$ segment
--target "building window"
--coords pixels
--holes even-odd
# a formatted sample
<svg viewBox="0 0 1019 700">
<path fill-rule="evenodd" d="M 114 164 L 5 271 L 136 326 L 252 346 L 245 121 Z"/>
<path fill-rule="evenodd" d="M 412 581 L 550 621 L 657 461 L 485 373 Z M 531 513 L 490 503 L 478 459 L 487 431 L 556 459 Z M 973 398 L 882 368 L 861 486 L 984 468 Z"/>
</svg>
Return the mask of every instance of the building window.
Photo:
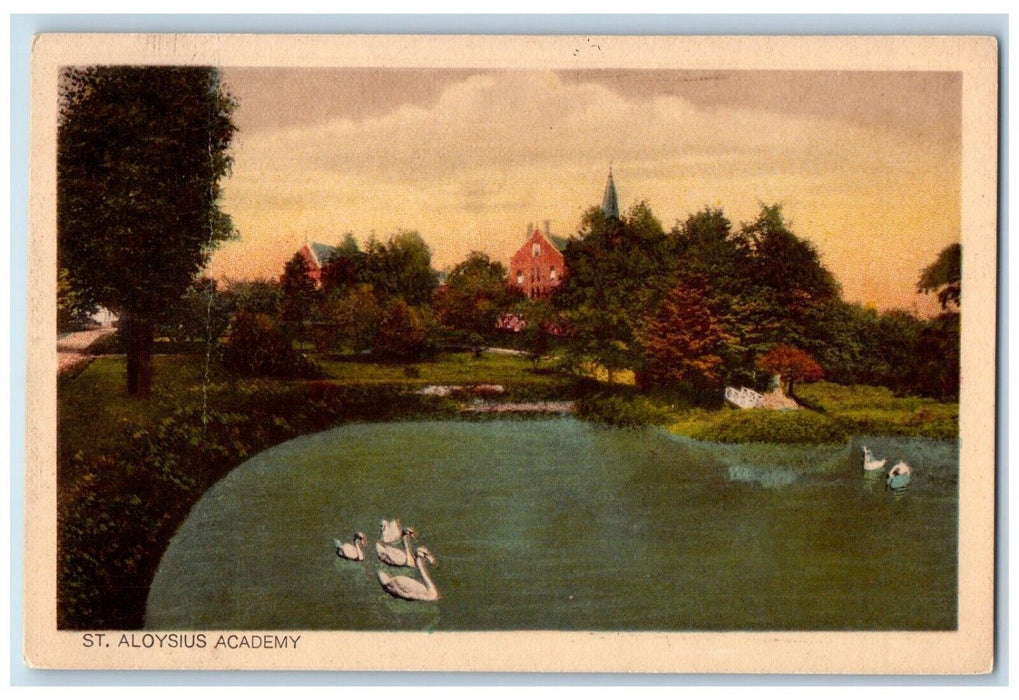
<svg viewBox="0 0 1019 700">
<path fill-rule="evenodd" d="M 517 272 L 517 284 L 522 286 L 524 282 L 524 274 L 522 270 L 521 270 Z"/>
<path fill-rule="evenodd" d="M 550 270 L 550 280 L 554 282 L 555 281 L 557 280 L 557 272 L 555 266 L 552 266 Z"/>
<path fill-rule="evenodd" d="M 533 257 L 537 258 L 540 254 L 540 244 L 537 242 L 535 242 L 532 247 Z"/>
</svg>

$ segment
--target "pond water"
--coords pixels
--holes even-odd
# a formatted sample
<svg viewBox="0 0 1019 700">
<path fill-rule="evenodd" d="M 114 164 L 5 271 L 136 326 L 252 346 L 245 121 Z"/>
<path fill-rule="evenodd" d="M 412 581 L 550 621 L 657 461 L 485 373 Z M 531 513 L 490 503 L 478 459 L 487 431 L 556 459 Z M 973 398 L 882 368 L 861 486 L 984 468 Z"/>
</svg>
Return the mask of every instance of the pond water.
<svg viewBox="0 0 1019 700">
<path fill-rule="evenodd" d="M 915 469 L 908 492 L 894 494 L 861 471 L 860 439 L 838 446 L 714 445 L 673 437 L 660 430 L 629 431 L 601 428 L 566 417 L 557 419 L 359 424 L 299 438 L 257 455 L 224 478 L 199 501 L 165 553 L 149 594 L 146 625 L 150 629 L 681 630 L 952 629 L 956 627 L 958 448 L 956 441 L 880 438 L 865 441 L 878 456 L 907 460 Z M 439 563 L 429 570 L 443 597 L 435 603 L 391 599 L 379 586 L 377 571 L 416 576 L 415 570 L 384 567 L 373 554 L 382 516 L 414 526 Z M 356 529 L 369 535 L 368 557 L 362 563 L 337 558 L 332 538 L 350 542 Z"/>
</svg>

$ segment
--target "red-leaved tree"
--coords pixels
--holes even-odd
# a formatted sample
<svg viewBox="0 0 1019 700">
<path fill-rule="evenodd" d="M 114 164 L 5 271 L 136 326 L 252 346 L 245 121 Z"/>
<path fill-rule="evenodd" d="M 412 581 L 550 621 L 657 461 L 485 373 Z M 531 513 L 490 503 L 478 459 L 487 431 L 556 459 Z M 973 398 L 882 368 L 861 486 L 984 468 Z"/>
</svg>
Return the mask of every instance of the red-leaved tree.
<svg viewBox="0 0 1019 700">
<path fill-rule="evenodd" d="M 794 396 L 794 382 L 808 382 L 817 381 L 823 378 L 823 369 L 814 357 L 809 353 L 793 346 L 781 344 L 775 346 L 758 358 L 757 364 L 763 370 L 771 374 L 777 374 L 787 381 L 787 395 Z"/>
<path fill-rule="evenodd" d="M 721 385 L 723 378 L 723 352 L 732 339 L 711 308 L 705 280 L 695 276 L 681 282 L 672 288 L 654 312 L 646 318 L 637 334 L 643 348 L 645 379 L 653 384 L 687 383 L 699 390 L 713 389 Z"/>
</svg>

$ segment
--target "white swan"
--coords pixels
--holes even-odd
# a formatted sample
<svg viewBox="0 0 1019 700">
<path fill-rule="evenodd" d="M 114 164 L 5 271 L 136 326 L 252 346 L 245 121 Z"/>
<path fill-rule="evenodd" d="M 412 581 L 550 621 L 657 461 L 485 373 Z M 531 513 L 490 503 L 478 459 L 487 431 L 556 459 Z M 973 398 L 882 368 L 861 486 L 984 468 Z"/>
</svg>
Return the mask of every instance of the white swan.
<svg viewBox="0 0 1019 700">
<path fill-rule="evenodd" d="M 867 446 L 862 446 L 863 458 L 863 469 L 866 471 L 874 471 L 883 469 L 888 459 L 876 460 Z"/>
<path fill-rule="evenodd" d="M 912 473 L 911 465 L 901 460 L 889 471 L 889 477 L 905 475 L 911 475 Z"/>
<path fill-rule="evenodd" d="M 337 556 L 341 558 L 357 561 L 364 561 L 364 554 L 362 547 L 367 541 L 366 535 L 362 532 L 356 532 L 352 543 L 342 543 L 339 539 L 334 539 L 334 545 L 336 549 Z"/>
<path fill-rule="evenodd" d="M 402 566 L 415 567 L 414 555 L 411 551 L 409 542 L 410 538 L 417 538 L 417 532 L 412 528 L 406 528 L 402 531 L 403 549 L 386 545 L 380 542 L 376 542 L 376 550 L 378 558 L 384 563 L 393 566 Z"/>
<path fill-rule="evenodd" d="M 378 571 L 378 577 L 384 590 L 391 596 L 408 600 L 433 601 L 440 599 L 440 593 L 430 578 L 425 567 L 426 562 L 437 566 L 435 558 L 427 548 L 421 547 L 416 550 L 416 565 L 421 574 L 423 582 L 406 576 L 399 576 L 393 577 L 384 571 Z"/>
<path fill-rule="evenodd" d="M 380 540 L 385 543 L 390 544 L 397 542 L 401 539 L 402 531 L 400 524 L 399 519 L 388 520 L 382 519 L 380 523 Z"/>
<path fill-rule="evenodd" d="M 905 462 L 901 460 L 888 472 L 887 479 L 887 484 L 891 489 L 901 488 L 907 485 L 911 479 L 912 467 Z"/>
</svg>

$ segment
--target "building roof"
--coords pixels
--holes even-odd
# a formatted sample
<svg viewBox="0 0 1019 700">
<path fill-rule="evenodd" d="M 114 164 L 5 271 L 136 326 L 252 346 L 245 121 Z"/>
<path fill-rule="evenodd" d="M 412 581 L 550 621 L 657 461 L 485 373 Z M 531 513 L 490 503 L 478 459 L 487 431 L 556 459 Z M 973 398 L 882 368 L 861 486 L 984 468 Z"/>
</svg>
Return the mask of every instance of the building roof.
<svg viewBox="0 0 1019 700">
<path fill-rule="evenodd" d="M 319 267 L 324 267 L 338 251 L 338 248 L 325 244 L 315 242 L 307 244 Z"/>
<path fill-rule="evenodd" d="M 549 234 L 547 237 L 552 245 L 559 251 L 562 252 L 565 250 L 568 244 L 568 239 L 564 237 L 553 234 Z"/>
<path fill-rule="evenodd" d="M 611 165 L 610 168 L 604 196 L 603 205 L 603 212 L 606 218 L 614 218 L 619 219 L 618 199 L 612 175 Z"/>
</svg>

